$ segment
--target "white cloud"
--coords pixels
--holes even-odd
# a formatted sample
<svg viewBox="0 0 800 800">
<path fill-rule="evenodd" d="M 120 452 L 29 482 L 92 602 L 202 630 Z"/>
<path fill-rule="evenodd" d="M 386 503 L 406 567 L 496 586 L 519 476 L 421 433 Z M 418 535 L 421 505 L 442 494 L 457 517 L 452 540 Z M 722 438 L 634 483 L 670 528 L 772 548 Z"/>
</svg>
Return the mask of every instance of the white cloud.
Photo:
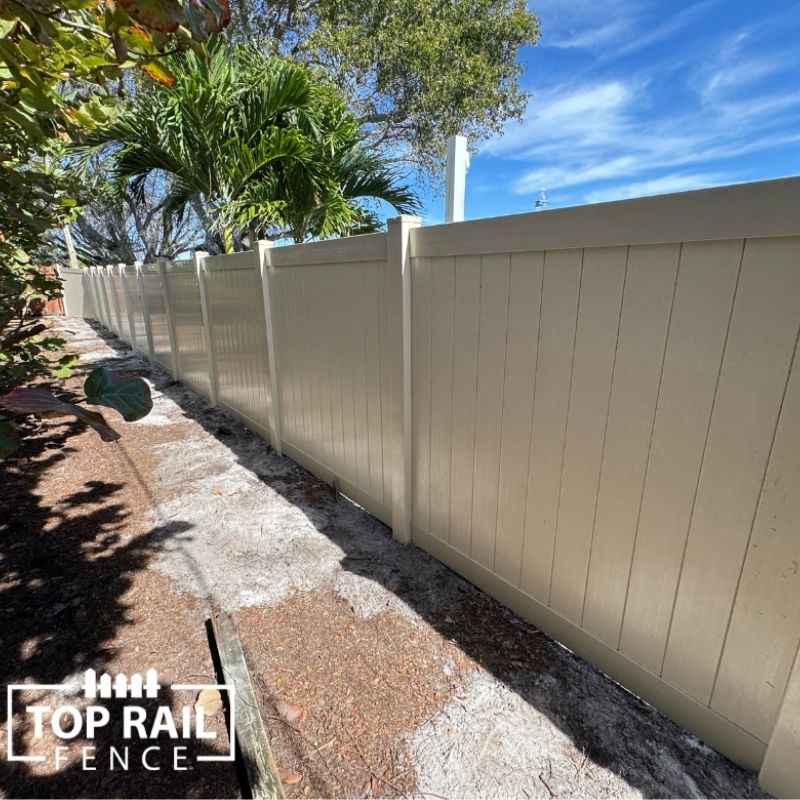
<svg viewBox="0 0 800 800">
<path fill-rule="evenodd" d="M 631 183 L 624 183 L 591 192 L 585 196 L 585 202 L 594 203 L 625 199 L 644 196 L 701 189 L 720 185 L 726 181 L 727 177 L 724 173 L 700 173 L 698 174 L 671 174 L 644 181 Z"/>
<path fill-rule="evenodd" d="M 665 20 L 660 24 L 650 26 L 649 30 L 641 31 L 622 47 L 609 55 L 613 57 L 624 55 L 649 47 L 683 30 L 712 7 L 718 4 L 721 0 L 702 0 L 702 2 L 696 2 Z M 658 8 L 663 11 L 663 4 Z"/>
<path fill-rule="evenodd" d="M 576 88 L 559 86 L 535 95 L 521 123 L 511 123 L 507 126 L 503 136 L 493 139 L 484 146 L 483 151 L 496 155 L 514 158 L 527 158 L 542 151 L 542 147 L 561 142 L 568 142 L 573 146 L 587 147 L 598 144 L 617 141 L 625 122 L 626 109 L 632 104 L 636 94 L 636 88 L 618 80 Z"/>
<path fill-rule="evenodd" d="M 630 24 L 622 20 L 615 20 L 599 27 L 585 29 L 551 40 L 545 37 L 542 41 L 543 45 L 563 49 L 592 49 L 607 45 L 614 41 L 618 40 L 630 30 Z"/>
<path fill-rule="evenodd" d="M 571 48 L 590 49 L 605 46 L 620 40 L 632 31 L 634 24 L 634 14 L 637 4 L 628 0 L 606 0 L 600 12 L 595 0 L 537 0 L 533 8 L 540 18 L 542 27 L 541 46 L 567 49 Z"/>
<path fill-rule="evenodd" d="M 706 187 L 749 177 L 741 159 L 754 154 L 800 144 L 800 90 L 794 77 L 800 65 L 800 48 L 774 47 L 774 38 L 786 22 L 782 15 L 765 16 L 759 23 L 738 30 L 716 24 L 717 14 L 708 12 L 722 0 L 701 0 L 672 15 L 663 6 L 641 0 L 610 0 L 601 7 L 593 0 L 541 0 L 533 6 L 543 17 L 543 46 L 594 50 L 589 61 L 584 53 L 575 57 L 581 67 L 555 83 L 532 84 L 533 98 L 521 123 L 509 123 L 504 134 L 483 145 L 480 152 L 517 163 L 510 189 L 521 196 L 533 195 L 543 186 L 564 202 L 590 202 Z M 659 62 L 642 51 L 663 40 L 668 46 L 651 52 L 667 53 Z M 705 25 L 714 25 L 705 37 L 692 36 Z M 559 53 L 559 65 L 567 57 Z"/>
<path fill-rule="evenodd" d="M 642 78 L 615 79 L 587 86 L 557 86 L 536 95 L 522 122 L 509 125 L 504 136 L 487 143 L 482 152 L 528 164 L 513 184 L 513 191 L 522 195 L 534 194 L 541 186 L 554 190 L 623 178 L 633 185 L 646 173 L 659 173 L 684 165 L 723 160 L 800 142 L 800 91 L 764 93 L 741 91 L 721 97 L 698 98 L 698 104 L 685 103 L 680 109 L 659 102 L 656 89 Z"/>
</svg>

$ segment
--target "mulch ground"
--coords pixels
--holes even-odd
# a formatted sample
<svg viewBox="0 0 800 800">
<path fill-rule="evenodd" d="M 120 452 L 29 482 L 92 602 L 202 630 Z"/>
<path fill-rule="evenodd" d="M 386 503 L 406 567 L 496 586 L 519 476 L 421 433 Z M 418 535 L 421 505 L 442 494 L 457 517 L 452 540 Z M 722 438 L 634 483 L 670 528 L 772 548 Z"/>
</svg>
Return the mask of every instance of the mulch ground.
<svg viewBox="0 0 800 800">
<path fill-rule="evenodd" d="M 161 531 L 148 520 L 152 497 L 145 480 L 151 466 L 148 453 L 160 429 L 142 430 L 118 443 L 105 444 L 81 423 L 59 419 L 40 422 L 14 456 L 2 464 L 3 514 L 0 523 L 0 683 L 60 684 L 91 668 L 113 674 L 139 672 L 156 666 L 163 682 L 209 682 L 215 676 L 204 629 L 205 609 L 195 597 L 174 591 L 169 579 L 147 568 L 157 551 Z M 52 764 L 0 762 L 0 789 L 8 796 L 45 797 L 238 797 L 238 784 L 231 765 L 210 765 L 187 772 L 145 770 L 133 757 L 130 771 L 111 773 L 101 765 L 109 747 L 123 745 L 118 729 L 97 739 L 97 771 L 83 771 L 72 746 L 65 766 L 54 772 Z M 18 727 L 14 751 L 26 751 L 26 729 Z M 78 391 L 83 378 L 67 380 L 67 388 Z M 218 725 L 222 747 L 228 745 L 224 725 Z"/>
<path fill-rule="evenodd" d="M 60 418 L 35 422 L 21 448 L 2 465 L 4 512 L 0 525 L 0 642 L 0 683 L 61 683 L 75 679 L 86 669 L 128 674 L 156 666 L 162 683 L 212 682 L 215 676 L 204 625 L 210 611 L 204 599 L 179 590 L 170 578 L 150 568 L 163 540 L 176 532 L 154 524 L 153 507 L 164 498 L 149 477 L 154 469 L 153 446 L 181 440 L 181 424 L 126 429 L 120 442 L 107 444 L 78 420 Z M 285 790 L 289 797 L 390 797 L 414 794 L 416 775 L 404 737 L 455 695 L 463 672 L 479 667 L 449 640 L 431 629 L 416 627 L 388 612 L 365 620 L 334 592 L 299 593 L 276 606 L 244 608 L 235 616 Z M 64 766 L 0 762 L 0 791 L 13 797 L 238 797 L 241 789 L 231 764 L 198 766 L 188 772 L 146 770 L 133 756 L 130 771 L 110 773 L 103 765 L 108 749 L 124 744 L 117 729 L 96 740 L 98 771 L 84 771 L 80 762 L 80 737 L 69 748 Z M 17 713 L 15 752 L 28 752 L 31 731 Z M 79 395 L 83 373 L 66 380 L 64 388 Z M 228 746 L 221 711 L 217 720 L 220 750 Z"/>
</svg>

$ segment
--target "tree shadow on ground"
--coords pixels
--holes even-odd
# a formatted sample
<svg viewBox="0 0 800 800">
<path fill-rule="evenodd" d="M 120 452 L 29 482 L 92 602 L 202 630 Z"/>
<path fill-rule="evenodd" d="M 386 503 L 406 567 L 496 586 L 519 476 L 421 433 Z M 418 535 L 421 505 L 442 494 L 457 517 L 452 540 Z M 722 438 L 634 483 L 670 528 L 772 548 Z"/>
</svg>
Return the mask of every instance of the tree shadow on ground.
<svg viewBox="0 0 800 800">
<path fill-rule="evenodd" d="M 341 568 L 388 589 L 441 635 L 455 642 L 461 650 L 534 708 L 553 722 L 591 762 L 612 771 L 645 797 L 764 797 L 754 774 L 717 753 L 530 624 L 418 548 L 397 544 L 388 527 L 373 519 L 373 536 L 354 535 L 352 528 L 353 513 L 369 516 L 297 465 L 277 476 L 260 474 L 261 481 L 299 508 L 316 528 L 344 552 Z M 252 447 L 257 435 L 230 435 L 241 425 L 156 368 L 151 374 L 159 389 L 191 418 L 233 452 L 239 464 L 258 474 L 268 445 Z M 116 339 L 104 334 L 107 343 L 125 357 L 125 368 L 147 375 L 151 369 L 145 360 Z M 119 365 L 119 358 L 109 357 L 107 366 Z"/>
<path fill-rule="evenodd" d="M 86 429 L 84 423 L 75 421 L 57 426 L 45 425 L 25 440 L 13 457 L 0 463 L 3 503 L 0 531 L 0 684 L 62 684 L 63 690 L 46 696 L 48 702 L 82 705 L 83 672 L 90 667 L 101 673 L 114 664 L 116 638 L 132 621 L 132 610 L 125 598 L 138 572 L 145 571 L 163 543 L 189 529 L 182 521 L 157 526 L 138 534 L 129 529 L 130 512 L 122 491 L 132 475 L 101 475 L 85 482 L 78 491 L 60 491 L 58 475 L 69 469 L 83 446 L 75 437 Z M 132 797 L 229 796 L 237 791 L 229 771 L 214 765 L 200 766 L 192 776 L 166 768 L 154 773 L 143 768 L 140 751 L 146 746 L 171 744 L 164 735 L 143 744 L 124 741 L 120 724 L 122 700 L 95 700 L 111 711 L 111 723 L 94 738 L 98 766 L 111 747 L 131 746 L 130 770 L 111 773 L 100 765 L 96 771 L 84 770 L 74 751 L 61 769 L 54 766 L 52 746 L 66 742 L 45 739 L 35 745 L 49 755 L 46 763 L 0 761 L 0 792 L 5 796 L 50 797 Z M 17 691 L 12 694 L 12 720 L 8 720 L 8 706 L 3 702 L 4 741 L 11 721 L 14 755 L 31 755 L 30 718 L 24 708 L 36 698 L 26 691 L 23 700 Z M 145 705 L 152 714 L 155 704 L 174 704 L 173 690 L 164 686 L 157 700 Z M 189 742 L 189 754 L 217 751 Z M 75 487 L 74 479 L 63 485 Z M 87 744 L 79 737 L 74 744 Z"/>
</svg>

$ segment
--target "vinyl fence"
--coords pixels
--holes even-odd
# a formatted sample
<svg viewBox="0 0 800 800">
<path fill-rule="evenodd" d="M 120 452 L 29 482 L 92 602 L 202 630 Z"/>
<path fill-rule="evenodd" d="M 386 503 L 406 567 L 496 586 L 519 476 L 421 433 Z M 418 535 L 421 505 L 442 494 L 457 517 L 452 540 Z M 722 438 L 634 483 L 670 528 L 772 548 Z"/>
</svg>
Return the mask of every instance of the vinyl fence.
<svg viewBox="0 0 800 800">
<path fill-rule="evenodd" d="M 784 797 L 800 794 L 800 355 L 800 178 L 426 228 L 406 216 L 391 221 L 385 233 L 281 248 L 262 243 L 252 252 L 178 262 L 66 272 L 68 311 L 96 319 L 287 454 L 393 527 L 396 538 L 421 546 L 739 763 L 760 769 L 763 788 Z"/>
</svg>

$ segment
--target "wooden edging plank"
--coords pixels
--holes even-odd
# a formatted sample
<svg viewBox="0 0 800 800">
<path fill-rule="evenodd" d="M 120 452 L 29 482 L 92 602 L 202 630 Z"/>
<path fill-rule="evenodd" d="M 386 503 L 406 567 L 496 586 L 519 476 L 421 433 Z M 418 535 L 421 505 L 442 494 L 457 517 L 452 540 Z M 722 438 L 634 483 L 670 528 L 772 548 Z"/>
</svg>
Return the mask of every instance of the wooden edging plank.
<svg viewBox="0 0 800 800">
<path fill-rule="evenodd" d="M 244 770 L 249 786 L 251 797 L 257 800 L 265 799 L 284 798 L 284 794 L 263 722 L 260 715 L 252 682 L 238 635 L 232 620 L 228 615 L 220 614 L 213 616 L 210 621 L 217 653 L 223 676 L 224 683 L 234 687 L 233 697 L 229 699 L 234 708 L 235 729 L 230 736 L 235 736 L 237 744 L 237 758 Z"/>
</svg>

